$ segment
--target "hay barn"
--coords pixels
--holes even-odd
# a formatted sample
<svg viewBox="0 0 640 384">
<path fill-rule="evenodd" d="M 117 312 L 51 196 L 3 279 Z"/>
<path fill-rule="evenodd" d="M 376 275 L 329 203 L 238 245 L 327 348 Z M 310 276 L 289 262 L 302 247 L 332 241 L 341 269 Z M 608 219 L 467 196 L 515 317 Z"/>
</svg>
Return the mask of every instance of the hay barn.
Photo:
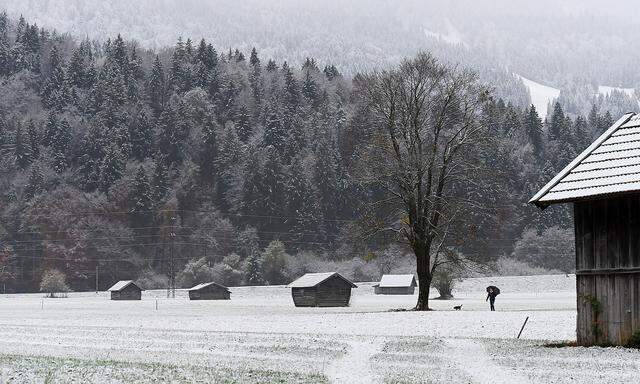
<svg viewBox="0 0 640 384">
<path fill-rule="evenodd" d="M 292 290 L 292 297 L 296 307 L 333 307 L 348 306 L 350 300 L 352 288 L 357 288 L 356 285 L 336 272 L 329 272 L 327 273 L 308 273 L 288 285 Z"/>
<path fill-rule="evenodd" d="M 196 285 L 188 290 L 189 300 L 230 300 L 230 292 L 227 287 L 221 285 L 214 282 L 209 282 Z"/>
<path fill-rule="evenodd" d="M 529 202 L 543 209 L 552 204 L 573 203 L 575 235 L 577 300 L 577 342 L 582 345 L 606 344 L 625 345 L 635 332 L 640 332 L 640 115 L 626 114 L 621 118 L 537 193 Z"/>
<path fill-rule="evenodd" d="M 111 300 L 141 300 L 141 293 L 143 290 L 131 280 L 124 280 L 118 282 L 108 289 L 111 294 Z"/>
<path fill-rule="evenodd" d="M 413 295 L 417 284 L 413 274 L 395 275 L 387 274 L 389 275 L 383 275 L 379 283 L 373 286 L 375 294 L 394 295 Z"/>
</svg>

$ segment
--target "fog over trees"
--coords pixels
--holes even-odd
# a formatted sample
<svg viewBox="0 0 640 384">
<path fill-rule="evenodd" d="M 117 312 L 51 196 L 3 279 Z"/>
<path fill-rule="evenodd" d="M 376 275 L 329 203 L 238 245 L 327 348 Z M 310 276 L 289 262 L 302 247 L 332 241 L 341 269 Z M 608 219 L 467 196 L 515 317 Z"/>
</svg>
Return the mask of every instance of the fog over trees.
<svg viewBox="0 0 640 384">
<path fill-rule="evenodd" d="M 262 57 L 301 65 L 307 57 L 314 57 L 320 65 L 333 64 L 340 68 L 343 74 L 352 75 L 361 71 L 393 65 L 421 50 L 430 51 L 440 59 L 473 67 L 495 87 L 499 96 L 523 107 L 528 105 L 525 88 L 513 77 L 514 73 L 543 84 L 562 90 L 561 104 L 571 115 L 586 114 L 594 103 L 616 115 L 637 109 L 637 100 L 624 93 L 613 95 L 611 101 L 604 95 L 598 98 L 599 85 L 635 89 L 640 87 L 640 76 L 635 68 L 640 56 L 640 28 L 632 23 L 621 24 L 622 17 L 636 12 L 636 3 L 628 0 L 604 3 L 593 0 L 571 0 L 559 2 L 551 0 L 472 0 L 450 1 L 424 0 L 393 1 L 389 0 L 316 1 L 308 0 L 239 1 L 219 0 L 151 0 L 108 2 L 97 0 L 65 0 L 63 6 L 56 0 L 0 0 L 0 9 L 5 8 L 14 19 L 23 14 L 39 25 L 70 33 L 81 39 L 88 37 L 102 41 L 124 32 L 129 39 L 136 39 L 143 47 L 164 48 L 173 44 L 179 36 L 208 39 L 218 51 L 237 48 L 246 53 L 256 46 Z"/>
<path fill-rule="evenodd" d="M 320 26 L 346 23 L 339 12 L 323 6 L 318 24 L 305 24 L 309 16 L 283 18 L 296 7 L 278 2 L 284 11 L 263 14 L 264 20 L 279 19 L 263 36 L 254 35 L 250 2 L 241 7 L 247 28 L 239 28 L 214 17 L 205 19 L 215 36 L 192 30 L 206 21 L 196 3 L 185 5 L 175 16 L 184 27 L 166 32 L 172 26 L 159 16 L 176 5 L 171 2 L 141 2 L 142 14 L 129 3 L 86 2 L 104 11 L 101 23 L 87 18 L 85 2 L 71 2 L 63 9 L 54 9 L 53 2 L 28 2 L 39 25 L 29 18 L 0 17 L 0 212 L 0 279 L 9 291 L 37 291 L 44 271 L 59 270 L 72 290 L 102 289 L 117 279 L 140 279 L 148 288 L 166 286 L 168 270 L 174 269 L 181 285 L 212 277 L 224 284 L 282 284 L 303 273 L 331 269 L 357 280 L 377 279 L 383 271 L 415 271 L 410 258 L 399 257 L 390 265 L 388 254 L 408 254 L 407 248 L 395 248 L 403 238 L 386 233 L 366 234 L 373 202 L 379 201 L 384 192 L 357 177 L 370 142 L 371 112 L 356 96 L 354 83 L 371 73 L 363 63 L 393 67 L 404 57 L 415 57 L 419 49 L 428 49 L 444 63 L 457 62 L 478 72 L 481 83 L 495 88 L 478 117 L 490 142 L 479 154 L 486 171 L 479 175 L 483 191 L 473 196 L 485 207 L 465 211 L 465 229 L 442 246 L 447 250 L 487 263 L 528 250 L 526 261 L 537 267 L 567 269 L 566 258 L 555 263 L 549 252 L 568 257 L 570 251 L 554 249 L 547 243 L 535 250 L 535 236 L 552 232 L 557 243 L 570 244 L 570 213 L 566 207 L 552 207 L 543 215 L 526 204 L 528 197 L 610 125 L 627 96 L 586 97 L 571 111 L 566 106 L 579 99 L 563 94 L 544 121 L 531 105 L 523 84 L 511 75 L 515 62 L 497 66 L 503 48 L 475 55 L 483 49 L 429 38 L 418 28 L 419 44 L 403 36 L 396 22 L 373 28 L 385 8 L 373 8 L 367 21 L 352 25 L 349 33 L 329 35 Z M 66 20 L 59 11 L 86 22 L 86 31 L 60 23 L 58 33 L 40 26 Z M 316 51 L 306 50 L 298 41 L 306 28 L 318 28 Z M 559 81 L 563 72 L 528 63 L 542 80 Z M 557 69 L 569 64 L 560 56 L 543 61 Z M 97 33 L 88 39 L 76 37 L 95 30 L 108 31 L 108 37 Z M 156 28 L 161 40 L 150 44 L 148 32 Z M 586 70 L 576 69 L 576 76 L 594 82 Z M 469 190 L 461 187 L 453 197 L 468 197 Z M 375 47 L 365 39 L 383 35 Z M 106 17 L 111 6 L 122 18 Z M 8 7 L 11 12 L 21 12 L 18 2 Z M 414 30 L 408 20 L 401 31 Z M 469 34 L 451 17 L 451 24 Z M 387 27 L 396 35 L 380 33 Z"/>
</svg>

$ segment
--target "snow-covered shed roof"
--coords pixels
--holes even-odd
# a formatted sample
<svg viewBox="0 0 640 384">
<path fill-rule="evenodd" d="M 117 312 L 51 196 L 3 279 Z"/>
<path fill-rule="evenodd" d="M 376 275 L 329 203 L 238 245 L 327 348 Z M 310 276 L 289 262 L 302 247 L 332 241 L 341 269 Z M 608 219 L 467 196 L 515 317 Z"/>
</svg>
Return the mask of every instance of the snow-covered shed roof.
<svg viewBox="0 0 640 384">
<path fill-rule="evenodd" d="M 210 282 L 206 283 L 202 283 L 195 286 L 187 290 L 190 291 L 196 291 L 205 288 L 209 286 L 214 285 L 220 288 L 224 289 L 228 291 L 228 288 L 214 282 Z"/>
<path fill-rule="evenodd" d="M 640 114 L 627 113 L 623 116 L 537 193 L 529 202 L 543 208 L 551 204 L 576 201 L 616 194 L 620 194 L 640 191 Z"/>
<path fill-rule="evenodd" d="M 378 286 L 381 287 L 409 287 L 417 285 L 413 274 L 409 274 L 393 275 L 387 274 L 389 275 L 383 275 Z"/>
<path fill-rule="evenodd" d="M 143 289 L 141 288 L 137 285 L 131 280 L 122 280 L 113 285 L 112 287 L 108 289 L 109 292 L 116 291 L 120 291 L 132 284 L 142 291 Z"/>
<path fill-rule="evenodd" d="M 288 285 L 288 287 L 293 288 L 309 288 L 314 287 L 323 282 L 334 276 L 338 277 L 350 284 L 352 288 L 357 288 L 357 286 L 343 276 L 336 272 L 328 272 L 326 273 L 308 273 L 297 279 Z"/>
</svg>

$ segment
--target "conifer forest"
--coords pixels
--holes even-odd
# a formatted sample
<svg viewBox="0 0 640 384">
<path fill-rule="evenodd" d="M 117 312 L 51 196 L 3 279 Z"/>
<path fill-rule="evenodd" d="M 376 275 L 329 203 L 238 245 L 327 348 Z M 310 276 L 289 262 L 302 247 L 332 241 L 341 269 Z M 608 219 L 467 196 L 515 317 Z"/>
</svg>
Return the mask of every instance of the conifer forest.
<svg viewBox="0 0 640 384">
<path fill-rule="evenodd" d="M 264 57 L 258 49 L 222 48 L 213 41 L 184 35 L 167 48 L 146 48 L 123 32 L 103 40 L 81 39 L 37 25 L 24 17 L 13 19 L 5 13 L 0 18 L 0 234 L 0 282 L 5 292 L 37 292 L 43 271 L 53 269 L 63 271 L 72 290 L 106 289 L 114 280 L 137 279 L 149 287 L 163 288 L 172 277 L 185 287 L 209 275 L 228 285 L 283 284 L 321 265 L 330 265 L 356 279 L 374 280 L 387 271 L 415 271 L 411 257 L 389 259 L 390 254 L 409 254 L 396 231 L 371 231 L 372 222 L 381 212 L 382 190 L 364 181 L 361 172 L 371 137 L 372 113 L 359 97 L 360 79 L 374 70 L 357 71 L 311 57 L 289 62 Z M 467 213 L 465 226 L 446 247 L 494 272 L 509 258 L 532 267 L 570 272 L 573 267 L 571 212 L 568 207 L 550 207 L 543 215 L 525 201 L 617 119 L 606 107 L 612 101 L 592 103 L 587 114 L 566 111 L 566 103 L 555 102 L 544 119 L 530 102 L 522 84 L 507 76 L 477 69 L 481 80 L 494 90 L 480 117 L 491 133 L 479 159 L 484 166 L 478 180 L 483 186 L 475 197 L 484 205 Z M 405 218 L 398 214 L 390 219 L 391 227 Z M 468 194 L 462 185 L 459 194 Z"/>
</svg>

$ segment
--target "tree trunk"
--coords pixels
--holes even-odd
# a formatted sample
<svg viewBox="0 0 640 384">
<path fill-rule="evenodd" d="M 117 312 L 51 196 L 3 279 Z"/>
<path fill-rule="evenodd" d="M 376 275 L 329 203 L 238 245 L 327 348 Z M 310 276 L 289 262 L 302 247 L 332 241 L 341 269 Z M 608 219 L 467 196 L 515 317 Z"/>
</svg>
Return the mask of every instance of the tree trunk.
<svg viewBox="0 0 640 384">
<path fill-rule="evenodd" d="M 430 267 L 430 263 L 428 251 L 419 246 L 414 248 L 417 260 L 417 270 L 419 294 L 417 303 L 414 309 L 418 311 L 426 311 L 430 310 L 428 303 L 429 303 L 429 295 L 432 278 Z"/>
</svg>

